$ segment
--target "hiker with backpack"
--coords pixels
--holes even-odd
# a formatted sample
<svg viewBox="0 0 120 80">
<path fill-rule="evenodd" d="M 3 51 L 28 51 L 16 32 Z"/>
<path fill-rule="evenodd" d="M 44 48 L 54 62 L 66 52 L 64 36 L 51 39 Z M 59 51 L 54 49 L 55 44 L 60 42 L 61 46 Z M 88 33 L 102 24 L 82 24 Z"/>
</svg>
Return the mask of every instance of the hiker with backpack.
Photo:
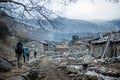
<svg viewBox="0 0 120 80">
<path fill-rule="evenodd" d="M 29 49 L 27 48 L 28 53 L 26 54 L 27 60 L 28 61 L 29 61 L 29 57 L 30 53 Z"/>
<path fill-rule="evenodd" d="M 34 53 L 34 57 L 36 60 L 37 53 L 35 49 Z"/>
<path fill-rule="evenodd" d="M 29 51 L 27 47 L 24 47 L 23 49 L 23 53 L 24 63 L 27 61 L 25 60 L 29 61 Z"/>
<path fill-rule="evenodd" d="M 16 55 L 17 59 L 17 62 L 18 68 L 21 68 L 22 64 L 20 61 L 22 57 L 23 49 L 23 45 L 21 41 L 22 40 L 19 40 L 16 45 L 15 50 Z"/>
</svg>

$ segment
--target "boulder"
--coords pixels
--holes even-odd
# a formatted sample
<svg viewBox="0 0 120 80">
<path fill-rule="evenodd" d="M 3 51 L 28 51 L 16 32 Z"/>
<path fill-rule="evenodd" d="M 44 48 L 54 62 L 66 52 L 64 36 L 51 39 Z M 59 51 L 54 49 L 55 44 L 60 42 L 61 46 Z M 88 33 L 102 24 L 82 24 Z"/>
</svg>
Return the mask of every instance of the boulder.
<svg viewBox="0 0 120 80">
<path fill-rule="evenodd" d="M 11 77 L 5 80 L 26 80 L 24 77 L 20 76 L 14 76 L 12 77 Z"/>
<path fill-rule="evenodd" d="M 80 76 L 74 77 L 76 78 L 72 80 L 103 80 L 105 79 L 99 78 L 96 76 L 88 75 L 84 74 L 82 75 L 78 75 Z"/>
<path fill-rule="evenodd" d="M 80 66 L 74 65 L 70 65 L 68 66 L 67 67 L 67 72 L 68 74 L 75 73 L 76 74 L 83 70 L 83 66 L 81 64 Z"/>
<path fill-rule="evenodd" d="M 11 70 L 11 69 L 13 65 L 6 59 L 2 57 L 0 57 L 0 72 L 6 72 L 10 70 Z"/>
<path fill-rule="evenodd" d="M 61 63 L 61 64 L 57 66 L 57 69 L 66 69 L 67 67 L 67 62 L 65 62 Z"/>
<path fill-rule="evenodd" d="M 32 80 L 36 80 L 38 77 L 38 71 L 35 69 L 31 69 L 29 72 L 28 77 Z"/>
</svg>

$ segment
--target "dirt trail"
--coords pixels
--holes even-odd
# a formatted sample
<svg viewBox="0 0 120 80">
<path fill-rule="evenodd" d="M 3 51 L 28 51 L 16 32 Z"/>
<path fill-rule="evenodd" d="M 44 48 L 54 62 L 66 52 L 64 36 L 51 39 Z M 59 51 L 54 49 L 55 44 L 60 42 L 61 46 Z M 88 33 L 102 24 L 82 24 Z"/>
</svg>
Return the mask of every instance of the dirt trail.
<svg viewBox="0 0 120 80">
<path fill-rule="evenodd" d="M 56 69 L 53 65 L 49 60 L 48 57 L 44 57 L 41 62 L 41 63 L 44 67 L 43 70 L 44 74 L 44 78 L 41 80 L 72 80 L 65 74 L 64 70 L 60 70 Z"/>
<path fill-rule="evenodd" d="M 14 67 L 11 71 L 7 72 L 2 73 L 4 72 L 0 73 L 0 77 L 6 80 L 6 79 L 10 79 L 8 78 L 19 75 L 22 73 L 24 73 L 28 71 L 29 71 L 30 68 L 28 66 L 24 65 L 23 64 L 21 69 L 17 67 Z"/>
<path fill-rule="evenodd" d="M 40 66 L 39 65 L 40 69 L 40 74 L 39 75 L 43 77 L 39 80 L 71 80 L 66 74 L 64 70 L 60 70 L 55 67 L 50 61 L 48 56 L 44 56 L 44 58 L 43 56 L 39 64 Z M 18 69 L 16 65 L 11 71 L 3 73 L 0 73 L 0 77 L 1 77 L 6 80 L 7 79 L 9 79 L 11 77 L 18 76 L 22 74 L 23 73 L 25 73 L 29 71 L 30 69 L 30 67 L 24 64 L 24 66 L 23 64 L 21 70 L 19 67 Z M 33 61 L 35 60 L 30 60 Z"/>
<path fill-rule="evenodd" d="M 43 57 L 41 63 L 42 65 L 46 65 L 46 66 L 50 63 L 47 57 Z"/>
</svg>

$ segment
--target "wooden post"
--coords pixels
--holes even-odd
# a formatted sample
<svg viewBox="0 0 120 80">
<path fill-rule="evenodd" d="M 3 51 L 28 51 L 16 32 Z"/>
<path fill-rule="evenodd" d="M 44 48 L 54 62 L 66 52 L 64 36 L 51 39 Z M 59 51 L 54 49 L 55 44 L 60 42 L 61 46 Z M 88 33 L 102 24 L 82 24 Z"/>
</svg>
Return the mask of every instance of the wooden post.
<svg viewBox="0 0 120 80">
<path fill-rule="evenodd" d="M 107 51 L 110 44 L 112 32 L 108 35 L 108 37 L 105 48 L 101 58 L 103 59 Z"/>
</svg>

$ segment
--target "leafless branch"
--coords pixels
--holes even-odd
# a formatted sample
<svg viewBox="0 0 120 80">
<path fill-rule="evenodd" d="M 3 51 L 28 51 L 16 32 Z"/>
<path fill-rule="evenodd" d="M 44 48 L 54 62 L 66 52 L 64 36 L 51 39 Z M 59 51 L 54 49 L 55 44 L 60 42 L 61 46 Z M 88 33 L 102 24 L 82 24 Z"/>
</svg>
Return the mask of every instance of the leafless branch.
<svg viewBox="0 0 120 80">
<path fill-rule="evenodd" d="M 40 19 L 39 18 L 38 23 L 42 29 L 42 30 L 46 31 L 46 30 L 41 23 Z"/>
<path fill-rule="evenodd" d="M 49 18 L 42 13 L 38 10 L 41 15 L 47 20 L 49 21 L 51 25 L 55 28 L 56 27 Z"/>
<path fill-rule="evenodd" d="M 51 10 L 46 8 L 45 5 L 46 7 L 47 3 L 51 2 L 52 0 L 39 0 L 35 2 L 31 0 L 29 0 L 30 4 L 31 5 L 27 5 L 22 2 L 18 2 L 14 0 L 0 0 L 0 3 L 5 3 L 14 5 L 12 9 L 12 7 L 4 6 L 0 5 L 0 9 L 5 8 L 3 9 L 7 11 L 4 12 L 9 11 L 10 12 L 11 10 L 11 12 L 15 9 L 20 9 L 22 7 L 24 9 L 23 12 L 19 11 L 18 14 L 19 12 L 18 16 L 21 16 L 21 18 L 25 17 L 25 15 L 26 13 L 34 18 L 34 15 L 37 16 L 31 12 L 36 11 L 34 12 L 38 13 L 48 21 L 52 26 L 53 27 L 55 28 L 57 26 L 53 24 L 53 23 L 49 18 L 51 14 L 54 14 Z M 64 3 L 68 3 L 78 1 L 76 0 L 59 0 L 62 1 Z M 39 24 L 43 29 L 44 25 L 43 27 L 42 24 L 41 25 L 39 20 Z M 39 4 L 41 1 L 45 2 L 43 3 L 39 5 Z M 15 13 L 17 12 L 12 12 Z M 40 16 L 39 18 L 41 18 Z"/>
</svg>

